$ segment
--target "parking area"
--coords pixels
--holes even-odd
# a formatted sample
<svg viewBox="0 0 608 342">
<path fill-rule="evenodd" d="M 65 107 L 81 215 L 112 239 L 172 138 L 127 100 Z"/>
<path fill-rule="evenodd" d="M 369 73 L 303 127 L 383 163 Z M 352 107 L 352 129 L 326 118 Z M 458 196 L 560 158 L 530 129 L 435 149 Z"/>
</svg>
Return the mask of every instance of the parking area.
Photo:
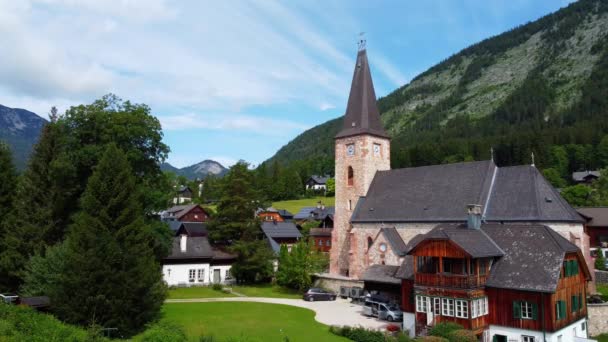
<svg viewBox="0 0 608 342">
<path fill-rule="evenodd" d="M 382 329 L 389 323 L 376 318 L 368 317 L 362 315 L 363 306 L 351 303 L 349 300 L 339 298 L 334 301 L 321 301 L 309 302 L 299 299 L 266 298 L 252 297 L 230 297 L 228 298 L 212 298 L 190 299 L 174 299 L 165 301 L 169 303 L 206 302 L 213 302 L 222 301 L 226 302 L 233 301 L 244 302 L 242 301 L 290 305 L 310 309 L 316 312 L 315 319 L 319 322 L 327 325 L 350 326 L 359 326 L 372 329 Z M 394 323 L 399 325 L 399 322 Z"/>
</svg>

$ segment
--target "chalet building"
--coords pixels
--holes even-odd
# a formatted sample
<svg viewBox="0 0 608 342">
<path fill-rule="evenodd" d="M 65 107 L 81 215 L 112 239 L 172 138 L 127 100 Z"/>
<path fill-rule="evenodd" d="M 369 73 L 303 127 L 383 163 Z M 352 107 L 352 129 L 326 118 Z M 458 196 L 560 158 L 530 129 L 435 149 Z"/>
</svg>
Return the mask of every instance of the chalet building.
<svg viewBox="0 0 608 342">
<path fill-rule="evenodd" d="M 573 172 L 572 175 L 572 179 L 574 183 L 581 184 L 590 184 L 594 181 L 598 179 L 600 177 L 601 173 L 600 171 L 582 171 L 578 172 Z"/>
<path fill-rule="evenodd" d="M 578 213 L 585 219 L 585 224 L 587 232 L 590 238 L 590 246 L 595 248 L 599 247 L 608 248 L 608 207 L 582 207 L 577 209 Z"/>
<path fill-rule="evenodd" d="M 312 175 L 305 183 L 306 190 L 327 190 L 327 184 L 326 186 L 327 181 L 332 177 L 326 176 L 322 176 Z"/>
<path fill-rule="evenodd" d="M 316 207 L 304 207 L 295 215 L 294 215 L 293 219 L 300 224 L 302 224 L 307 221 L 320 221 L 318 228 L 334 228 L 334 221 L 335 207 L 326 207 L 323 203 L 319 202 Z"/>
<path fill-rule="evenodd" d="M 268 221 L 270 222 L 275 221 L 279 222 L 290 221 L 294 219 L 294 215 L 288 211 L 283 209 L 279 210 L 272 207 L 264 209 L 261 208 L 256 211 L 256 216 L 262 221 Z"/>
<path fill-rule="evenodd" d="M 309 236 L 312 240 L 313 246 L 319 251 L 328 253 L 331 249 L 331 240 L 332 228 L 311 228 L 309 232 Z"/>
<path fill-rule="evenodd" d="M 173 203 L 176 204 L 182 204 L 192 202 L 193 192 L 189 187 L 185 186 L 179 186 L 179 187 L 176 192 L 176 196 L 173 199 Z"/>
<path fill-rule="evenodd" d="M 293 244 L 298 242 L 302 237 L 302 235 L 295 224 L 295 223 L 287 221 L 281 222 L 274 221 L 270 222 L 262 222 L 261 228 L 274 252 L 278 253 L 281 245 L 287 245 L 289 249 Z"/>
<path fill-rule="evenodd" d="M 417 334 L 424 334 L 430 326 L 440 322 L 455 322 L 473 331 L 485 341 L 563 342 L 587 339 L 586 283 L 591 277 L 580 249 L 548 226 L 539 224 L 495 223 L 482 223 L 480 206 L 471 206 L 468 224 L 441 224 L 424 234 L 416 236 L 408 246 L 407 256 L 396 274 L 396 278 L 402 278 L 402 306 L 404 310 L 404 326 Z"/>
<path fill-rule="evenodd" d="M 206 222 L 209 218 L 208 214 L 203 207 L 197 204 L 190 204 L 186 205 L 180 205 L 172 207 L 162 212 L 161 213 L 161 220 L 167 222 L 175 221 L 184 222 Z"/>
<path fill-rule="evenodd" d="M 234 280 L 230 272 L 231 266 L 236 259 L 236 256 L 229 253 L 219 246 L 212 246 L 209 242 L 205 225 L 201 223 L 182 223 L 178 229 L 173 239 L 172 247 L 169 255 L 162 262 L 162 269 L 164 281 L 170 286 L 196 286 L 207 285 L 215 283 L 220 283 L 224 284 L 233 282 Z"/>
</svg>

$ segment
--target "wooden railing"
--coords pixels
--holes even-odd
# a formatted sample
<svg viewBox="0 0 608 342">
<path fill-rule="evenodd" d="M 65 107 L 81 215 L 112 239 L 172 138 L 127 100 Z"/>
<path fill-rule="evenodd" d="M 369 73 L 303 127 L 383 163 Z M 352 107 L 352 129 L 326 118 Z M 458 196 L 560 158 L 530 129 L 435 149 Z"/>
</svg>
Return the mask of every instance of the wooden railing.
<svg viewBox="0 0 608 342">
<path fill-rule="evenodd" d="M 440 274 L 439 274 L 415 273 L 415 285 L 419 285 L 452 288 L 472 288 L 484 286 L 486 282 L 487 276 L 469 275 Z"/>
</svg>

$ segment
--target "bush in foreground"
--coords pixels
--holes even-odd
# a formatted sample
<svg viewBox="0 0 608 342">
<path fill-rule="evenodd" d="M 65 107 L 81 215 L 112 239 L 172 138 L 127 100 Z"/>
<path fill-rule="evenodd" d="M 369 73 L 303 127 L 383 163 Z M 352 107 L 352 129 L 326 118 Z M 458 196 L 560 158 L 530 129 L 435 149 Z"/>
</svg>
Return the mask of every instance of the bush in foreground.
<svg viewBox="0 0 608 342">
<path fill-rule="evenodd" d="M 461 330 L 455 330 L 451 332 L 448 334 L 448 338 L 450 342 L 477 342 L 478 340 L 476 336 L 472 331 L 463 329 L 459 329 Z"/>
<path fill-rule="evenodd" d="M 345 327 L 332 326 L 330 328 L 330 332 L 336 335 L 345 337 L 353 341 L 358 342 L 408 342 L 412 341 L 409 337 L 400 332 L 397 336 L 379 331 L 373 330 L 369 330 L 364 328 L 358 327 L 353 327 L 343 326 Z"/>
<path fill-rule="evenodd" d="M 462 326 L 456 323 L 452 322 L 444 322 L 437 324 L 430 329 L 429 331 L 429 335 L 433 336 L 442 337 L 446 339 L 450 339 L 450 333 L 457 330 L 462 330 L 463 328 Z"/>
</svg>

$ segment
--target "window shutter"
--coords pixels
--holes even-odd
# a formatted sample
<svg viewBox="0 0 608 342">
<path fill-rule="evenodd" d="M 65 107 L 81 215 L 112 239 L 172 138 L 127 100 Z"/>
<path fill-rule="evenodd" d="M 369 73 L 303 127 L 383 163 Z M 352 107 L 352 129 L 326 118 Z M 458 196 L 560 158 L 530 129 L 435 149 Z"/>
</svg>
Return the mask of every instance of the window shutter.
<svg viewBox="0 0 608 342">
<path fill-rule="evenodd" d="M 573 261 L 573 263 L 575 267 L 574 266 L 575 270 L 574 275 L 578 275 L 579 273 L 579 266 L 577 261 L 575 261 L 577 260 Z"/>
<path fill-rule="evenodd" d="M 560 306 L 560 310 L 561 316 L 560 318 L 564 318 L 566 315 L 566 302 L 564 301 L 559 301 Z"/>
<path fill-rule="evenodd" d="M 532 318 L 535 320 L 539 319 L 538 318 L 538 307 L 537 303 L 532 303 Z"/>
<path fill-rule="evenodd" d="M 578 308 L 579 310 L 583 309 L 583 303 L 582 296 L 580 293 L 578 296 L 579 307 Z"/>
<path fill-rule="evenodd" d="M 560 303 L 558 300 L 555 304 L 556 315 L 556 319 L 559 320 L 561 318 L 560 311 Z"/>
<path fill-rule="evenodd" d="M 517 319 L 521 318 L 521 306 L 520 302 L 516 301 L 514 301 L 513 304 L 513 317 Z"/>
<path fill-rule="evenodd" d="M 566 277 L 569 277 L 571 274 L 571 263 L 570 261 L 566 261 L 565 264 L 566 271 L 565 273 Z"/>
<path fill-rule="evenodd" d="M 577 301 L 578 297 L 576 296 L 572 296 L 571 299 L 571 311 L 574 312 L 577 310 Z"/>
</svg>

